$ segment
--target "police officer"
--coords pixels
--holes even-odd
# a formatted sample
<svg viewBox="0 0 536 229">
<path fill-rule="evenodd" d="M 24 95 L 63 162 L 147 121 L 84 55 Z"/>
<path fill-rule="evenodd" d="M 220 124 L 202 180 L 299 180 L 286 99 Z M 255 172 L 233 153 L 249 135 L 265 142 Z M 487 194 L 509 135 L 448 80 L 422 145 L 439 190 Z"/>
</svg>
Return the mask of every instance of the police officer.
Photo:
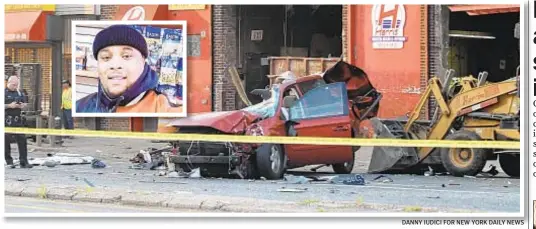
<svg viewBox="0 0 536 229">
<path fill-rule="evenodd" d="M 19 78 L 16 76 L 12 76 L 8 79 L 5 91 L 5 127 L 23 127 L 24 123 L 22 119 L 22 109 L 26 107 L 27 103 L 27 98 L 18 87 L 19 85 Z M 33 166 L 28 162 L 27 155 L 27 141 L 25 135 L 19 134 L 5 134 L 5 159 L 7 164 L 12 168 L 14 168 L 13 160 L 11 156 L 11 148 L 10 144 L 12 140 L 16 141 L 18 146 L 20 165 L 21 168 L 32 168 Z"/>
</svg>

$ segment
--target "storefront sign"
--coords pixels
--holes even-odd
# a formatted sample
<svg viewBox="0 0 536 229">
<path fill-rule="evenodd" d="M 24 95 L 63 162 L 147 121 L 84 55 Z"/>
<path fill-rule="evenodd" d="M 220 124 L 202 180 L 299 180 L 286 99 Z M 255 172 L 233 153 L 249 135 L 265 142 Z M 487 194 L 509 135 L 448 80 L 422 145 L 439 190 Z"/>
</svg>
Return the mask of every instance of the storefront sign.
<svg viewBox="0 0 536 229">
<path fill-rule="evenodd" d="M 137 6 L 130 8 L 124 15 L 122 19 L 122 20 L 127 21 L 145 20 L 145 9 L 141 6 Z"/>
<path fill-rule="evenodd" d="M 35 5 L 29 4 L 6 4 L 5 7 L 5 12 L 14 12 L 33 11 L 55 11 L 55 5 L 53 4 L 43 5 L 33 4 Z"/>
<path fill-rule="evenodd" d="M 168 10 L 204 10 L 206 6 L 207 5 L 201 4 L 171 4 L 169 5 L 168 6 Z"/>
<path fill-rule="evenodd" d="M 372 24 L 372 44 L 374 49 L 402 49 L 404 42 L 408 39 L 404 35 L 404 27 L 406 19 L 405 9 L 403 5 L 373 5 L 371 14 Z"/>
</svg>

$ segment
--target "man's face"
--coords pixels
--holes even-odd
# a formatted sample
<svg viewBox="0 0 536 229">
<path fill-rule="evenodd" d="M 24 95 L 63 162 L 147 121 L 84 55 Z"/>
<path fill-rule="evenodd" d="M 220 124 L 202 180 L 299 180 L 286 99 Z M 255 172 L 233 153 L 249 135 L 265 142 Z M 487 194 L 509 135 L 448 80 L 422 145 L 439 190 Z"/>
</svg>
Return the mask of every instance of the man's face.
<svg viewBox="0 0 536 229">
<path fill-rule="evenodd" d="M 140 76 L 144 69 L 145 59 L 139 51 L 129 46 L 116 45 L 118 46 L 109 46 L 99 51 L 98 56 L 98 73 L 103 86 L 108 95 L 112 97 L 117 97 L 123 94 Z"/>
<path fill-rule="evenodd" d="M 7 83 L 7 85 L 8 89 L 13 91 L 14 90 L 18 89 L 19 82 L 18 77 L 14 76 L 13 76 L 11 77 L 10 77 Z"/>
</svg>

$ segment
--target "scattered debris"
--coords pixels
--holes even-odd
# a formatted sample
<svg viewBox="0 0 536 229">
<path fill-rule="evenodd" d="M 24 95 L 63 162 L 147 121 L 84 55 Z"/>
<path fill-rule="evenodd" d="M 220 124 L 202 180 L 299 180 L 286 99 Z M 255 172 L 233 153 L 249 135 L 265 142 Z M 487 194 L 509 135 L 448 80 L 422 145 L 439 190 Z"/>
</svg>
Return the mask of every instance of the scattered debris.
<svg viewBox="0 0 536 229">
<path fill-rule="evenodd" d="M 429 166 L 428 167 L 429 171 L 426 171 L 424 174 L 424 176 L 434 176 L 435 174 L 433 169 Z"/>
<path fill-rule="evenodd" d="M 490 170 L 481 172 L 481 175 L 487 178 L 493 177 L 497 175 L 498 173 L 499 175 L 499 173 L 496 168 L 496 166 L 492 165 L 490 165 Z"/>
<path fill-rule="evenodd" d="M 247 181 L 249 182 L 254 182 L 255 180 L 254 179 L 250 179 L 250 180 Z"/>
<path fill-rule="evenodd" d="M 85 178 L 83 178 L 83 181 L 91 187 L 95 187 L 95 185 Z"/>
<path fill-rule="evenodd" d="M 355 185 L 365 185 L 365 180 L 361 175 L 357 174 L 345 174 L 343 175 L 339 175 L 334 177 L 329 181 L 332 183 L 336 184 Z"/>
<path fill-rule="evenodd" d="M 449 183 L 449 185 L 454 186 L 458 186 L 462 184 L 454 183 Z"/>
<path fill-rule="evenodd" d="M 266 178 L 261 176 L 260 179 L 264 181 L 268 180 Z"/>
<path fill-rule="evenodd" d="M 171 178 L 178 178 L 179 177 L 179 173 L 177 172 L 172 172 L 166 175 L 168 176 L 166 177 Z M 166 172 L 164 171 L 163 171 L 164 173 Z"/>
<path fill-rule="evenodd" d="M 313 176 L 309 176 L 306 178 L 310 179 L 311 182 L 316 182 L 329 181 L 331 177 L 332 178 L 335 176 L 327 177 L 319 177 Z"/>
<path fill-rule="evenodd" d="M 41 165 L 46 166 L 48 166 L 46 167 L 52 168 L 59 164 L 59 162 L 52 160 L 48 160 L 46 161 Z"/>
<path fill-rule="evenodd" d="M 169 181 L 158 181 L 154 180 L 152 181 L 138 181 L 141 183 L 166 183 L 181 184 L 188 184 L 185 182 Z"/>
<path fill-rule="evenodd" d="M 440 185 L 444 188 L 447 186 L 444 184 Z"/>
<path fill-rule="evenodd" d="M 289 189 L 283 187 L 283 188 L 276 190 L 279 192 L 286 192 L 299 193 L 307 191 L 307 188 L 302 189 L 298 188 L 294 189 L 289 188 Z"/>
<path fill-rule="evenodd" d="M 477 177 L 473 176 L 464 175 L 465 178 L 475 178 Z"/>
<path fill-rule="evenodd" d="M 440 199 L 440 197 L 438 196 L 430 196 L 426 198 L 435 199 Z"/>
<path fill-rule="evenodd" d="M 102 151 L 98 150 L 96 150 L 96 153 L 102 153 Z"/>
<path fill-rule="evenodd" d="M 60 153 L 53 154 L 49 153 L 47 157 L 39 158 L 31 158 L 27 161 L 31 164 L 35 166 L 51 166 L 53 167 L 57 165 L 67 165 L 86 164 L 90 164 L 91 162 L 94 158 L 90 156 L 86 156 L 78 154 Z M 14 160 L 14 164 L 19 163 L 19 160 Z M 55 165 L 52 166 L 52 163 L 49 161 L 54 161 Z"/>
<path fill-rule="evenodd" d="M 379 175 L 379 176 L 373 179 L 373 181 L 376 181 L 382 178 L 385 178 L 380 181 L 384 183 L 389 183 L 394 181 L 390 178 L 384 175 Z"/>
<path fill-rule="evenodd" d="M 305 184 L 309 183 L 309 179 L 303 176 L 285 175 L 284 174 L 284 179 L 287 183 L 294 184 Z"/>
<path fill-rule="evenodd" d="M 200 168 L 195 168 L 197 169 L 194 169 L 190 172 L 189 177 L 190 178 L 201 178 Z"/>
<path fill-rule="evenodd" d="M 150 148 L 146 150 L 142 150 L 138 153 L 131 159 L 129 161 L 134 164 L 130 168 L 134 169 L 161 170 L 166 170 L 166 165 L 165 160 L 163 152 L 171 147 L 167 147 L 162 149 L 158 149 Z M 174 168 L 171 168 L 170 171 L 174 171 Z"/>
<path fill-rule="evenodd" d="M 113 158 L 118 159 L 122 159 L 122 157 L 118 156 L 113 156 Z"/>
<path fill-rule="evenodd" d="M 166 175 L 166 171 L 160 171 L 158 175 L 161 176 L 165 176 Z"/>
<path fill-rule="evenodd" d="M 93 159 L 91 163 L 92 168 L 98 169 L 101 168 L 105 168 L 106 166 L 103 162 L 97 159 Z"/>
<path fill-rule="evenodd" d="M 32 179 L 29 178 L 19 178 L 16 180 L 22 182 L 27 181 Z"/>
<path fill-rule="evenodd" d="M 340 192 L 339 191 L 338 189 L 329 189 L 329 192 L 333 194 L 336 193 Z"/>
</svg>

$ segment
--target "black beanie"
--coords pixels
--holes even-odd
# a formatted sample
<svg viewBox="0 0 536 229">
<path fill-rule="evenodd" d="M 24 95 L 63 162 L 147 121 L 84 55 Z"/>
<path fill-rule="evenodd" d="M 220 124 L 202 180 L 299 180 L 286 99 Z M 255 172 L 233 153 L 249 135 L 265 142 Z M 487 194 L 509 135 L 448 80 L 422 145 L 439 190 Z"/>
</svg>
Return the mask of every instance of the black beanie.
<svg viewBox="0 0 536 229">
<path fill-rule="evenodd" d="M 109 46 L 118 45 L 123 45 L 130 46 L 137 49 L 146 59 L 148 55 L 148 51 L 147 44 L 145 39 L 138 31 L 131 27 L 126 25 L 113 25 L 99 32 L 96 36 L 93 43 L 93 54 L 95 59 L 98 60 L 98 52 L 102 49 Z"/>
</svg>

